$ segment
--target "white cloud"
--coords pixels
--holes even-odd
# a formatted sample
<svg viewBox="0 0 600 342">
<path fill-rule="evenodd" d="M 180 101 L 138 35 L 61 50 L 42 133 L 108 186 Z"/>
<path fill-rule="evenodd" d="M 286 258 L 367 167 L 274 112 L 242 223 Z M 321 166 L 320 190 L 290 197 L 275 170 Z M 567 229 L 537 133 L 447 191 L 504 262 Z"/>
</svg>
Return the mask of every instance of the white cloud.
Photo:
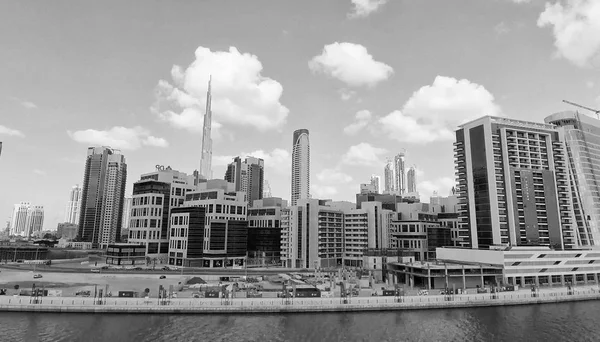
<svg viewBox="0 0 600 342">
<path fill-rule="evenodd" d="M 68 135 L 75 141 L 81 143 L 85 143 L 90 145 L 107 146 L 114 148 L 126 150 L 136 150 L 143 146 L 168 147 L 168 143 L 165 139 L 152 136 L 148 130 L 139 126 L 132 128 L 128 128 L 116 126 L 108 130 L 97 130 L 91 129 L 76 131 L 75 132 L 67 131 Z"/>
<path fill-rule="evenodd" d="M 432 180 L 428 180 L 422 181 L 417 183 L 417 190 L 423 202 L 429 202 L 429 199 L 435 190 L 441 196 L 447 196 L 452 188 L 456 184 L 455 180 L 449 177 L 443 177 L 436 179 Z"/>
<path fill-rule="evenodd" d="M 234 158 L 239 156 L 243 159 L 249 156 L 263 159 L 265 163 L 265 170 L 278 172 L 284 174 L 289 174 L 291 167 L 291 157 L 288 151 L 280 148 L 276 148 L 270 152 L 262 150 L 258 150 L 251 152 L 243 152 L 238 155 L 220 156 L 213 156 L 212 162 L 213 166 L 225 166 L 232 162 Z"/>
<path fill-rule="evenodd" d="M 312 198 L 323 199 L 329 199 L 338 193 L 337 189 L 335 187 L 327 185 L 312 184 L 311 187 L 311 196 Z"/>
<path fill-rule="evenodd" d="M 325 46 L 324 47 L 322 54 L 314 57 L 308 63 L 310 70 L 316 73 L 319 72 L 339 80 L 350 86 L 358 87 L 363 86 L 373 87 L 378 83 L 387 79 L 393 74 L 393 68 L 384 63 L 374 60 L 365 47 L 359 44 L 343 42 L 341 43 L 336 42 Z"/>
<path fill-rule="evenodd" d="M 459 124 L 486 115 L 502 115 L 500 108 L 494 101 L 494 96 L 482 86 L 464 79 L 460 80 L 448 77 L 437 76 L 432 85 L 425 86 L 416 91 L 404 105 L 402 111 L 397 110 L 384 117 L 379 119 L 380 129 L 388 134 L 389 138 L 402 142 L 419 143 L 427 143 L 435 141 L 454 140 L 454 131 Z"/>
<path fill-rule="evenodd" d="M 195 61 L 184 70 L 178 66 L 173 67 L 171 73 L 174 85 L 161 79 L 157 87 L 157 101 L 151 109 L 163 120 L 176 127 L 198 132 L 202 131 L 209 76 L 212 74 L 212 95 L 213 131 L 223 125 L 252 126 L 261 131 L 280 128 L 284 124 L 290 110 L 279 102 L 284 88 L 279 82 L 261 75 L 263 67 L 257 56 L 246 53 L 241 53 L 234 47 L 230 47 L 229 51 L 212 51 L 208 48 L 198 47 L 195 53 Z"/>
<path fill-rule="evenodd" d="M 20 104 L 24 107 L 28 109 L 37 109 L 38 107 L 35 103 L 28 101 L 21 101 Z"/>
<path fill-rule="evenodd" d="M 38 169 L 34 169 L 33 172 L 34 173 L 41 176 L 46 176 L 46 172 Z"/>
<path fill-rule="evenodd" d="M 596 84 L 592 81 L 588 81 L 587 80 L 586 85 L 588 88 L 593 88 L 595 85 Z"/>
<path fill-rule="evenodd" d="M 537 25 L 540 27 L 552 26 L 555 41 L 556 55 L 564 58 L 578 66 L 583 67 L 600 63 L 600 1 L 596 0 L 566 0 L 562 3 L 559 1 L 553 4 L 547 3 L 545 10 L 538 19 Z"/>
<path fill-rule="evenodd" d="M 367 110 L 362 110 L 357 112 L 355 116 L 355 121 L 349 125 L 344 128 L 344 133 L 350 135 L 354 135 L 360 131 L 369 124 L 372 118 L 371 112 Z"/>
<path fill-rule="evenodd" d="M 342 162 L 346 164 L 353 165 L 357 165 L 372 166 L 376 165 L 383 164 L 380 158 L 381 155 L 387 153 L 386 149 L 374 147 L 367 143 L 360 143 L 360 144 L 352 146 L 349 149 L 342 157 Z"/>
<path fill-rule="evenodd" d="M 507 26 L 505 22 L 500 22 L 499 24 L 494 27 L 494 31 L 495 31 L 497 35 L 500 35 L 508 33 L 510 30 L 508 26 Z"/>
<path fill-rule="evenodd" d="M 348 183 L 352 181 L 352 177 L 347 174 L 336 169 L 322 169 L 316 176 L 317 180 L 323 183 L 332 184 L 339 184 Z"/>
<path fill-rule="evenodd" d="M 6 135 L 11 136 L 22 137 L 26 136 L 20 131 L 15 129 L 12 129 L 2 125 L 0 125 L 0 135 Z"/>
<path fill-rule="evenodd" d="M 340 98 L 344 101 L 346 101 L 350 99 L 357 94 L 356 93 L 356 92 L 352 90 L 344 88 L 343 88 L 338 91 L 340 95 Z"/>
<path fill-rule="evenodd" d="M 352 12 L 348 14 L 348 18 L 360 18 L 365 17 L 374 12 L 378 10 L 378 8 L 382 6 L 387 3 L 387 0 L 351 0 L 353 7 Z"/>
</svg>

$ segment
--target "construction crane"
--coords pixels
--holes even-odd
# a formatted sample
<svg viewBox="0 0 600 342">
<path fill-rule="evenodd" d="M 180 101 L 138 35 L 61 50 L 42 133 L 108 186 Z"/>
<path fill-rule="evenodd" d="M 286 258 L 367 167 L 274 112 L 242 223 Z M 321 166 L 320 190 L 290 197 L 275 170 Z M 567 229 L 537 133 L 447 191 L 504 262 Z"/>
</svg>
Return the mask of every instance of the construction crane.
<svg viewBox="0 0 600 342">
<path fill-rule="evenodd" d="M 588 107 L 577 104 L 566 100 L 563 100 L 563 102 L 577 107 L 591 111 L 595 113 L 598 117 L 599 120 L 600 118 L 600 110 L 593 109 Z"/>
</svg>

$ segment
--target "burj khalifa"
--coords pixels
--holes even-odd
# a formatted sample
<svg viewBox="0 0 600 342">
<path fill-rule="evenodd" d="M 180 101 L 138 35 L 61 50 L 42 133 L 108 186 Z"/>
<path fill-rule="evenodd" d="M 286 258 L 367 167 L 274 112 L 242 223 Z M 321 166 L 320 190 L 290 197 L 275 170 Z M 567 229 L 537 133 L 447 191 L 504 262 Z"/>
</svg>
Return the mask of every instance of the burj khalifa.
<svg viewBox="0 0 600 342">
<path fill-rule="evenodd" d="M 212 103 L 211 87 L 212 75 L 209 79 L 206 103 L 206 110 L 204 118 L 203 128 L 202 145 L 202 153 L 200 163 L 200 172 L 199 177 L 207 180 L 212 178 L 212 147 L 211 128 L 212 118 L 211 101 Z"/>
</svg>

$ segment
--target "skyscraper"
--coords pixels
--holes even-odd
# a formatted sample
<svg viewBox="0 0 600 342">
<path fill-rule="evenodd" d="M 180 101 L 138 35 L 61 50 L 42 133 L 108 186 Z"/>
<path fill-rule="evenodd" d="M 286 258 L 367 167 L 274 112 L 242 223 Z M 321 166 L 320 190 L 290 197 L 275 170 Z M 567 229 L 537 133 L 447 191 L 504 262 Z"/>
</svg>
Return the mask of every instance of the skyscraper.
<svg viewBox="0 0 600 342">
<path fill-rule="evenodd" d="M 131 197 L 125 197 L 124 200 L 123 212 L 122 223 L 122 229 L 129 229 L 130 223 L 130 219 L 132 204 L 133 198 Z"/>
<path fill-rule="evenodd" d="M 310 198 L 310 154 L 309 131 L 306 129 L 299 129 L 293 132 L 292 163 L 291 205 L 293 206 L 297 204 L 298 199 L 306 199 Z"/>
<path fill-rule="evenodd" d="M 127 166 L 125 158 L 120 152 L 109 147 L 89 147 L 87 156 L 84 175 L 78 235 L 81 240 L 87 242 L 92 242 L 93 246 L 103 248 L 109 244 L 120 240 L 127 172 Z"/>
<path fill-rule="evenodd" d="M 406 190 L 406 183 L 405 160 L 405 153 L 400 151 L 394 158 L 394 173 L 395 171 L 394 187 L 398 194 L 404 194 Z"/>
<path fill-rule="evenodd" d="M 575 219 L 578 230 L 579 243 L 583 246 L 600 248 L 600 155 L 597 151 L 600 144 L 600 120 L 571 111 L 567 111 L 554 114 L 545 118 L 545 122 L 559 126 L 559 129 L 564 136 L 567 149 L 568 166 Z"/>
<path fill-rule="evenodd" d="M 27 231 L 27 219 L 28 213 L 31 203 L 27 202 L 20 202 L 19 204 L 15 204 L 14 207 L 11 219 L 10 230 L 10 235 L 19 235 L 23 236 Z"/>
<path fill-rule="evenodd" d="M 203 128 L 202 147 L 202 152 L 200 164 L 199 176 L 205 179 L 212 179 L 212 142 L 211 133 L 212 115 L 211 104 L 212 100 L 211 91 L 211 85 L 212 77 L 210 77 L 208 85 L 207 97 L 206 102 L 206 110 L 204 118 Z"/>
<path fill-rule="evenodd" d="M 29 238 L 35 233 L 42 231 L 43 227 L 44 217 L 44 206 L 31 206 L 28 211 L 27 217 L 27 221 L 26 225 L 28 230 L 25 236 Z"/>
<path fill-rule="evenodd" d="M 236 157 L 227 167 L 225 178 L 228 182 L 235 184 L 235 191 L 241 191 L 246 193 L 246 199 L 250 207 L 254 201 L 263 198 L 264 170 L 264 160 L 259 158 L 247 157 L 243 162 L 240 157 Z"/>
<path fill-rule="evenodd" d="M 413 166 L 411 166 L 408 171 L 407 174 L 407 192 L 409 193 L 413 193 L 417 192 L 417 183 L 416 168 Z"/>
<path fill-rule="evenodd" d="M 82 189 L 78 184 L 72 187 L 70 193 L 69 200 L 66 206 L 65 216 L 64 223 L 79 224 L 79 216 L 81 204 Z"/>
<path fill-rule="evenodd" d="M 370 180 L 370 184 L 374 186 L 375 190 L 376 193 L 380 193 L 381 190 L 380 185 L 380 177 L 376 175 L 372 175 Z"/>
<path fill-rule="evenodd" d="M 272 197 L 272 191 L 270 185 L 270 184 L 265 178 L 263 186 L 263 198 L 268 198 Z"/>
<path fill-rule="evenodd" d="M 396 180 L 394 164 L 388 157 L 384 170 L 384 189 L 386 193 L 391 193 L 395 191 L 396 191 L 395 184 L 395 178 Z"/>
<path fill-rule="evenodd" d="M 486 116 L 462 125 L 456 132 L 455 162 L 458 185 L 457 192 L 459 203 L 459 237 L 473 248 L 484 249 L 493 245 L 548 245 L 560 249 L 578 247 L 573 220 L 573 208 L 569 186 L 565 144 L 556 126 L 497 117 Z"/>
</svg>

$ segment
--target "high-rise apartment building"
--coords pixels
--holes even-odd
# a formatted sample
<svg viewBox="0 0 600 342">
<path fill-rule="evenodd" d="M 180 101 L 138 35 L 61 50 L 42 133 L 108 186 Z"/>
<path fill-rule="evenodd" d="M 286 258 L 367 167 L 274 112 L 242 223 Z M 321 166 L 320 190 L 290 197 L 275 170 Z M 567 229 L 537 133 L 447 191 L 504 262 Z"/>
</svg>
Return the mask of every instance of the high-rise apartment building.
<svg viewBox="0 0 600 342">
<path fill-rule="evenodd" d="M 291 195 L 291 204 L 292 206 L 296 205 L 299 199 L 306 199 L 310 198 L 310 152 L 309 131 L 306 129 L 299 129 L 293 132 L 292 160 Z"/>
<path fill-rule="evenodd" d="M 32 205 L 30 202 L 21 202 L 18 204 L 14 205 L 10 226 L 10 235 L 18 235 L 18 236 L 30 238 L 34 233 L 42 231 L 44 219 L 44 207 Z"/>
<path fill-rule="evenodd" d="M 391 159 L 387 159 L 386 166 L 385 164 L 384 171 L 384 189 L 385 193 L 392 193 L 396 191 L 395 184 L 396 176 L 394 164 Z"/>
<path fill-rule="evenodd" d="M 122 230 L 129 229 L 130 225 L 130 218 L 133 200 L 132 197 L 125 197 L 124 200 L 123 212 L 122 225 Z"/>
<path fill-rule="evenodd" d="M 120 240 L 127 172 L 127 166 L 125 158 L 119 151 L 108 147 L 90 147 L 87 154 L 82 191 L 82 198 L 80 214 L 78 237 L 84 242 L 91 242 L 94 248 L 103 248 Z"/>
<path fill-rule="evenodd" d="M 264 170 L 264 160 L 259 158 L 247 157 L 244 161 L 239 157 L 235 157 L 232 163 L 228 164 L 224 179 L 235 184 L 235 191 L 241 191 L 246 193 L 246 199 L 248 202 L 249 206 L 252 206 L 253 202 L 263 198 Z"/>
<path fill-rule="evenodd" d="M 146 256 L 166 264 L 169 247 L 169 219 L 172 209 L 183 205 L 187 193 L 195 190 L 194 177 L 178 171 L 167 168 L 158 167 L 155 172 L 143 174 L 138 181 L 134 183 L 133 188 L 132 204 L 130 210 L 129 221 L 128 242 L 146 247 Z"/>
<path fill-rule="evenodd" d="M 406 153 L 402 152 L 397 154 L 394 158 L 394 175 L 395 173 L 394 186 L 395 190 L 400 194 L 404 194 L 406 190 L 406 181 L 405 158 L 405 154 Z"/>
<path fill-rule="evenodd" d="M 406 178 L 407 182 L 407 192 L 410 193 L 416 193 L 417 191 L 417 181 L 416 168 L 413 166 L 411 166 L 408 171 L 407 174 Z"/>
<path fill-rule="evenodd" d="M 380 177 L 376 175 L 372 175 L 370 180 L 370 184 L 374 187 L 375 191 L 375 193 L 379 194 L 381 191 L 381 181 Z"/>
<path fill-rule="evenodd" d="M 567 249 L 577 247 L 577 240 L 566 161 L 567 155 L 564 142 L 559 131 L 555 126 L 497 117 L 486 116 L 463 125 L 456 131 L 455 162 L 458 185 L 457 190 L 459 201 L 459 238 L 469 241 L 472 248 L 484 249 L 493 245 L 519 245 L 538 244 Z"/>
<path fill-rule="evenodd" d="M 209 80 L 208 87 L 206 102 L 206 108 L 203 125 L 203 134 L 202 139 L 200 168 L 198 176 L 199 178 L 208 179 L 212 179 L 212 140 L 211 136 L 212 114 L 212 110 L 211 105 L 212 101 L 211 86 L 212 76 Z M 199 182 L 197 178 L 196 183 Z"/>
<path fill-rule="evenodd" d="M 272 191 L 270 185 L 270 184 L 265 178 L 263 185 L 263 198 L 268 198 L 272 197 Z"/>
<path fill-rule="evenodd" d="M 600 248 L 600 120 L 572 111 L 567 111 L 554 114 L 545 118 L 545 122 L 558 126 L 564 136 L 567 149 L 568 166 L 571 187 L 571 191 L 576 225 L 578 230 L 578 242 L 583 247 L 589 247 Z"/>
<path fill-rule="evenodd" d="M 82 192 L 82 188 L 78 185 L 74 185 L 70 191 L 69 200 L 66 206 L 65 216 L 64 223 L 78 224 L 79 220 L 81 204 Z"/>
</svg>

